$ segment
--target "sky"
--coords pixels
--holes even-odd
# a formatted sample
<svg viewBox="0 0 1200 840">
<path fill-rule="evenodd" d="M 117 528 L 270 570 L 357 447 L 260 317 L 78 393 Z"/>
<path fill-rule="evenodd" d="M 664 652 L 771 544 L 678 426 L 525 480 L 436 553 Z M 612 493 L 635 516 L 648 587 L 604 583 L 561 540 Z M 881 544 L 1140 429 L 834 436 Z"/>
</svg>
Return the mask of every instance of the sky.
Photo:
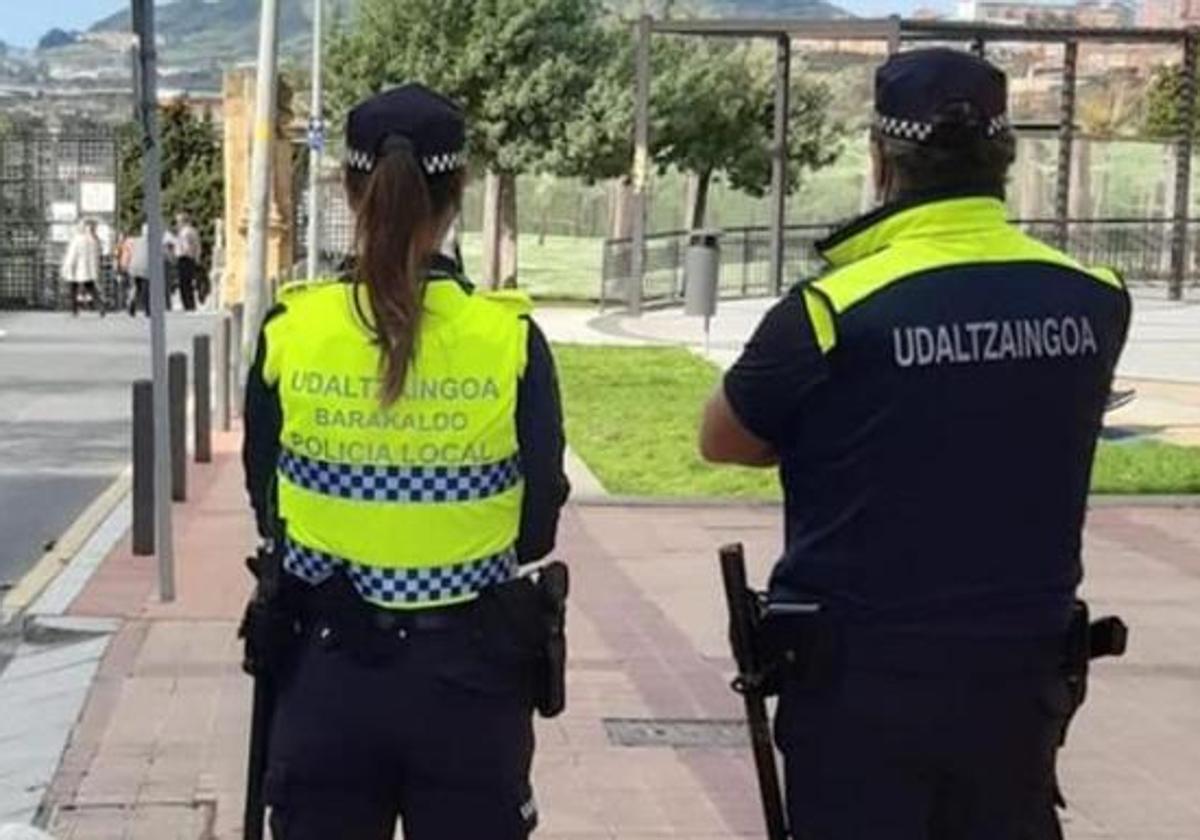
<svg viewBox="0 0 1200 840">
<path fill-rule="evenodd" d="M 100 19 L 129 5 L 129 0 L 0 0 L 0 41 L 22 47 L 34 46 L 39 38 L 52 28 L 83 29 Z M 906 13 L 924 5 L 947 10 L 952 0 L 842 0 L 832 2 L 860 15 L 884 15 L 896 12 Z"/>
<path fill-rule="evenodd" d="M 54 27 L 66 29 L 84 29 L 96 21 L 128 6 L 128 0 L 0 0 L 0 41 L 22 47 L 33 46 L 41 36 Z"/>
</svg>

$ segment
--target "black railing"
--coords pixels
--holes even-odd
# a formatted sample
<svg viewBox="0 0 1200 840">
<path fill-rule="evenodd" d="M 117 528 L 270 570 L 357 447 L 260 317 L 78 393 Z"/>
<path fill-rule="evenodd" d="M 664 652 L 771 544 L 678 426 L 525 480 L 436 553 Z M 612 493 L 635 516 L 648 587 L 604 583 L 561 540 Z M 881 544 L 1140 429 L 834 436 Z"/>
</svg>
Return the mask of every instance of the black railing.
<svg viewBox="0 0 1200 840">
<path fill-rule="evenodd" d="M 116 240 L 116 207 L 106 200 L 118 196 L 117 138 L 112 129 L 102 126 L 76 126 L 57 133 L 21 128 L 0 135 L 0 309 L 55 309 L 69 304 L 68 286 L 60 279 L 60 265 L 78 220 L 93 219 Z M 116 299 L 117 291 L 107 257 L 100 288 L 110 302 Z M 95 207 L 96 190 L 107 206 Z"/>
<path fill-rule="evenodd" d="M 1032 236 L 1056 247 L 1065 244 L 1064 250 L 1085 264 L 1111 267 L 1121 272 L 1129 283 L 1142 284 L 1168 282 L 1172 275 L 1171 256 L 1175 222 L 1168 218 L 1116 219 L 1067 220 L 1065 243 L 1061 242 L 1062 224 L 1056 219 L 1019 220 L 1015 223 Z M 724 298 L 764 296 L 772 293 L 770 278 L 771 229 L 765 227 L 724 228 L 720 236 L 720 263 L 719 294 Z M 684 268 L 689 232 L 678 230 L 648 235 L 645 250 L 645 273 L 642 298 L 647 303 L 671 303 L 683 298 Z M 784 287 L 800 279 L 817 276 L 826 266 L 816 251 L 816 243 L 836 228 L 833 224 L 789 225 L 785 230 L 784 257 Z M 633 240 L 612 238 L 604 243 L 600 299 L 606 303 L 625 303 L 629 298 L 629 284 L 632 271 Z M 1192 219 L 1187 224 L 1188 255 L 1186 281 L 1190 286 L 1200 284 L 1200 219 Z"/>
</svg>

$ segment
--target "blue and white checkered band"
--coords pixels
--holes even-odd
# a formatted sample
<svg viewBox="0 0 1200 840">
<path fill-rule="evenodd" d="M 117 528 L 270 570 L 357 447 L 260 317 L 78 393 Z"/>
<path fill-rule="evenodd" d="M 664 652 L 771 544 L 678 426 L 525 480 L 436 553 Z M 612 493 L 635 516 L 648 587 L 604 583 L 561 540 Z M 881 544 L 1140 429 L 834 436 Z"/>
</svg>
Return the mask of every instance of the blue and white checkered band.
<svg viewBox="0 0 1200 840">
<path fill-rule="evenodd" d="M 362 501 L 430 503 L 461 502 L 483 499 L 505 492 L 521 482 L 522 474 L 519 455 L 494 463 L 458 466 L 417 466 L 407 467 L 337 463 L 311 459 L 283 449 L 279 462 L 279 470 L 288 481 L 307 490 L 325 495 Z"/>
<path fill-rule="evenodd" d="M 875 113 L 875 126 L 882 135 L 894 138 L 919 142 L 923 142 L 929 139 L 934 130 L 934 126 L 930 123 L 889 116 L 883 114 Z"/>
<path fill-rule="evenodd" d="M 460 150 L 422 157 L 419 162 L 426 174 L 431 176 L 444 174 L 466 167 L 467 157 L 465 151 Z M 348 147 L 344 164 L 351 169 L 365 173 L 370 173 L 374 169 L 377 159 L 374 155 Z"/>
<path fill-rule="evenodd" d="M 383 604 L 420 605 L 470 597 L 489 587 L 509 581 L 516 576 L 519 567 L 515 550 L 511 549 L 483 558 L 442 567 L 415 569 L 388 569 L 364 566 L 299 544 L 288 539 L 283 566 L 288 573 L 312 585 L 318 585 L 326 580 L 339 568 L 345 568 L 356 589 L 364 599 Z"/>
<path fill-rule="evenodd" d="M 1001 115 L 993 118 L 989 121 L 987 129 L 987 136 L 990 138 L 1009 130 L 1012 126 L 1007 115 Z"/>
<path fill-rule="evenodd" d="M 933 134 L 935 128 L 934 124 L 888 116 L 877 113 L 875 117 L 875 125 L 881 134 L 898 139 L 914 141 L 920 143 L 926 142 Z M 991 138 L 1011 128 L 1011 124 L 1007 115 L 1000 115 L 990 119 L 985 130 L 987 137 Z"/>
</svg>

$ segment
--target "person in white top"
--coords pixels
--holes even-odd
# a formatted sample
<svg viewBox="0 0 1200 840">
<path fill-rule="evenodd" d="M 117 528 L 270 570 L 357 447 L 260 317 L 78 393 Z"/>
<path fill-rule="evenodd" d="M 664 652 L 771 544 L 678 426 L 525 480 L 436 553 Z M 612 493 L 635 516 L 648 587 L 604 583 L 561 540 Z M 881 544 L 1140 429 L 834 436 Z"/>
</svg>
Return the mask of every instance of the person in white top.
<svg viewBox="0 0 1200 840">
<path fill-rule="evenodd" d="M 61 268 L 61 279 L 69 285 L 71 298 L 72 316 L 78 316 L 80 302 L 89 296 L 102 316 L 106 314 L 105 302 L 100 290 L 102 245 L 96 233 L 96 221 L 88 220 L 81 224 L 69 242 Z"/>
<path fill-rule="evenodd" d="M 176 217 L 176 227 L 174 237 L 174 246 L 181 302 L 185 310 L 191 311 L 196 309 L 197 290 L 201 292 L 200 297 L 202 301 L 207 296 L 205 288 L 197 289 L 197 281 L 200 277 L 199 265 L 201 256 L 201 241 L 199 233 L 187 213 L 179 213 Z"/>
</svg>

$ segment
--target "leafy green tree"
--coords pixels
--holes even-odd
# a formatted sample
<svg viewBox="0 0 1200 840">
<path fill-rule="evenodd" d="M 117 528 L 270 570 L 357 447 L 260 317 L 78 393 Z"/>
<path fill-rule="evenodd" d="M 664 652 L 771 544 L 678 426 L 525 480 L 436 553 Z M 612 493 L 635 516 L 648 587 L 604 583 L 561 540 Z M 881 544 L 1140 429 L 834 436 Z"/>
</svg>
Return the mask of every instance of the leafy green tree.
<svg viewBox="0 0 1200 840">
<path fill-rule="evenodd" d="M 160 109 L 160 122 L 164 219 L 168 224 L 176 213 L 188 212 L 200 232 L 206 255 L 211 252 L 213 229 L 212 222 L 223 215 L 223 166 L 222 143 L 210 118 L 196 116 L 184 101 L 176 101 Z M 119 137 L 119 173 L 120 193 L 118 219 L 122 232 L 138 231 L 144 221 L 144 205 L 141 130 L 135 123 L 121 126 Z"/>
<path fill-rule="evenodd" d="M 1157 69 L 1151 82 L 1147 97 L 1145 133 L 1152 137 L 1167 139 L 1178 137 L 1183 131 L 1183 123 L 1181 111 L 1183 100 L 1184 75 L 1181 66 L 1165 66 Z M 1195 127 L 1200 130 L 1200 95 L 1194 110 L 1196 118 Z M 1196 86 L 1200 91 L 1200 83 Z"/>
<path fill-rule="evenodd" d="M 770 52 L 754 46 L 692 39 L 673 42 L 657 59 L 668 70 L 657 79 L 652 95 L 652 156 L 661 172 L 671 167 L 693 174 L 696 180 L 690 223 L 692 227 L 703 227 L 706 218 L 708 193 L 713 177 L 723 175 L 732 187 L 757 197 L 764 195 L 771 181 L 774 110 L 773 58 Z M 831 95 L 828 89 L 797 71 L 791 78 L 789 124 L 789 190 L 795 191 L 805 172 L 834 163 L 841 151 L 842 127 L 829 119 L 828 111 Z"/>
<path fill-rule="evenodd" d="M 500 240 L 507 241 L 512 257 L 504 267 L 493 256 L 486 272 L 492 281 L 515 281 L 516 175 L 527 172 L 576 173 L 580 168 L 580 144 L 572 139 L 571 130 L 607 57 L 601 23 L 604 11 L 597 0 L 407 0 L 361 0 L 350 24 L 336 31 L 331 41 L 329 91 L 333 116 L 339 124 L 352 103 L 389 85 L 416 80 L 459 101 L 468 116 L 472 161 L 489 174 L 488 213 L 493 221 L 484 248 L 496 256 Z"/>
</svg>

